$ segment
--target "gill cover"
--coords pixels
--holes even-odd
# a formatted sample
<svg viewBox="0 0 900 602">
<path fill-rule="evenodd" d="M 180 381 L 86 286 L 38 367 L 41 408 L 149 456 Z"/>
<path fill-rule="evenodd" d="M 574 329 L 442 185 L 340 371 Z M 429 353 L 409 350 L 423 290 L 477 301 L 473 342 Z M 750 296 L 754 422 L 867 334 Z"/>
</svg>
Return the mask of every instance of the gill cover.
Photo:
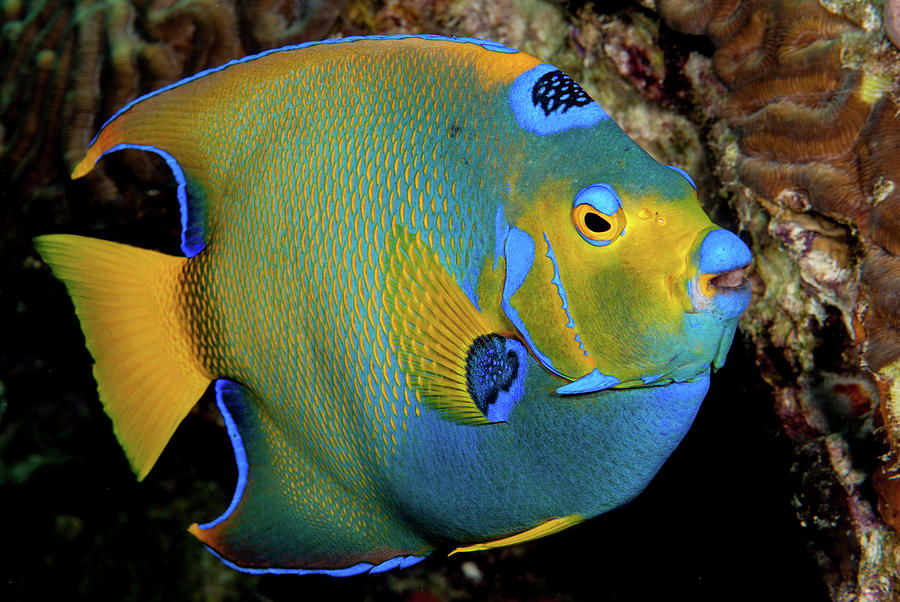
<svg viewBox="0 0 900 602">
<path fill-rule="evenodd" d="M 546 368 L 574 382 L 558 388 L 560 394 L 574 394 L 598 391 L 620 384 L 620 379 L 600 371 L 587 351 L 570 309 L 569 295 L 560 270 L 560 266 L 550 237 L 545 230 L 537 241 L 525 230 L 511 228 L 506 240 L 505 250 L 507 273 L 503 291 L 502 306 L 507 316 L 520 332 L 535 355 Z M 538 226 L 556 234 L 562 228 L 576 231 L 583 241 L 595 247 L 606 247 L 625 234 L 626 219 L 618 194 L 610 184 L 598 183 L 584 188 L 575 195 L 570 221 L 558 224 L 553 221 Z M 529 230 L 538 225 L 531 222 Z"/>
<path fill-rule="evenodd" d="M 507 226 L 504 250 L 507 272 L 503 288 L 501 307 L 542 365 L 553 372 L 570 380 L 587 379 L 572 389 L 559 392 L 583 392 L 599 390 L 618 384 L 619 380 L 598 372 L 586 351 L 569 309 L 569 300 L 551 240 L 544 230 L 575 227 L 584 240 L 595 246 L 606 246 L 622 235 L 626 226 L 620 200 L 613 187 L 604 183 L 596 183 L 580 191 L 575 197 L 570 220 L 565 224 L 551 223 L 545 229 L 540 217 L 519 223 L 523 228 Z M 610 117 L 573 79 L 552 65 L 540 64 L 517 77 L 510 92 L 510 106 L 520 127 L 542 137 L 580 128 L 589 128 Z M 543 198 L 555 199 L 554 190 L 544 190 Z M 535 206 L 532 213 L 548 213 Z"/>
</svg>

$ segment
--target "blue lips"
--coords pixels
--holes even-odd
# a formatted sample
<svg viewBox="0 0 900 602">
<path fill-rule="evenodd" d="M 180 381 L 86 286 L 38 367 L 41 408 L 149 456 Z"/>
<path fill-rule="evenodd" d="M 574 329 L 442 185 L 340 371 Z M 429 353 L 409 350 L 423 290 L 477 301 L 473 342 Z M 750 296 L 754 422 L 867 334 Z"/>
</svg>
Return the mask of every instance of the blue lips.
<svg viewBox="0 0 900 602">
<path fill-rule="evenodd" d="M 714 274 L 721 274 L 748 266 L 752 259 L 752 253 L 746 244 L 737 236 L 728 230 L 716 229 L 708 233 L 702 242 L 700 250 L 699 269 L 701 273 Z"/>
<path fill-rule="evenodd" d="M 723 229 L 716 229 L 706 235 L 701 244 L 699 254 L 699 273 L 720 276 L 748 267 L 752 259 L 752 253 L 746 244 L 737 236 L 731 232 Z M 715 286 L 715 294 L 711 300 L 712 304 L 705 309 L 721 319 L 737 318 L 749 305 L 751 294 L 750 286 L 745 281 L 731 286 Z"/>
</svg>

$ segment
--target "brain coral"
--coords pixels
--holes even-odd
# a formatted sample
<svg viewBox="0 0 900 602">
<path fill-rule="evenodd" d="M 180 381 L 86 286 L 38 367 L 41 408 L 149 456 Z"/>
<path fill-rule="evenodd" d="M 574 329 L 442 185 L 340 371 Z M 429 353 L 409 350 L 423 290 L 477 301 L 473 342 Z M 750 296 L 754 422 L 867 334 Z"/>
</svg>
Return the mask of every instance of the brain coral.
<svg viewBox="0 0 900 602">
<path fill-rule="evenodd" d="M 900 181 L 900 139 L 895 68 L 889 67 L 891 51 L 849 19 L 830 12 L 816 1 L 745 2 L 734 0 L 696 2 L 662 0 L 659 8 L 665 20 L 678 30 L 708 35 L 717 48 L 713 58 L 715 73 L 731 92 L 725 116 L 738 137 L 742 156 L 739 165 L 740 179 L 760 194 L 791 210 L 812 211 L 857 230 L 868 249 L 881 249 L 893 257 L 900 255 L 900 188 L 893 184 Z M 895 322 L 875 313 L 876 321 L 894 324 L 893 330 L 870 337 L 866 357 L 871 367 L 878 370 L 900 358 L 900 343 Z M 891 281 L 869 280 L 872 297 L 897 295 Z M 877 302 L 870 309 L 878 311 Z"/>
<path fill-rule="evenodd" d="M 834 480 L 843 488 L 860 550 L 859 588 L 890 594 L 879 565 L 892 566 L 893 580 L 897 575 L 896 560 L 891 560 L 898 538 L 882 527 L 859 489 L 865 477 L 852 466 L 877 463 L 877 458 L 849 453 L 854 431 L 872 433 L 872 427 L 861 427 L 879 408 L 890 453 L 876 480 L 882 518 L 899 528 L 900 488 L 896 483 L 900 453 L 900 195 L 900 85 L 900 52 L 885 39 L 877 3 L 860 0 L 833 3 L 829 0 L 657 0 L 657 8 L 669 26 L 682 32 L 707 36 L 714 45 L 712 71 L 727 88 L 723 114 L 737 141 L 735 157 L 723 156 L 723 163 L 735 166 L 742 186 L 735 201 L 744 228 L 753 239 L 759 300 L 751 309 L 743 325 L 757 347 L 758 363 L 776 393 L 776 407 L 786 430 L 805 446 L 811 439 L 834 469 Z M 898 3 L 886 2 L 888 18 Z"/>
</svg>

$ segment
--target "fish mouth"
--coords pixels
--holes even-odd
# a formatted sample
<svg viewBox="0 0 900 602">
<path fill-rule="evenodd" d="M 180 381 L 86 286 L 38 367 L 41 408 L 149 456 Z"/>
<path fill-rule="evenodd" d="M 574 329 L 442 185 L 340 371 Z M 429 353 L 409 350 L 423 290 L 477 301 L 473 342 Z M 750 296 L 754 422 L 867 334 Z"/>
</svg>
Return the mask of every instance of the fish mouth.
<svg viewBox="0 0 900 602">
<path fill-rule="evenodd" d="M 747 278 L 748 265 L 743 267 L 737 268 L 720 274 L 710 279 L 708 283 L 713 288 L 727 293 L 728 292 L 745 287 L 749 282 Z"/>
</svg>

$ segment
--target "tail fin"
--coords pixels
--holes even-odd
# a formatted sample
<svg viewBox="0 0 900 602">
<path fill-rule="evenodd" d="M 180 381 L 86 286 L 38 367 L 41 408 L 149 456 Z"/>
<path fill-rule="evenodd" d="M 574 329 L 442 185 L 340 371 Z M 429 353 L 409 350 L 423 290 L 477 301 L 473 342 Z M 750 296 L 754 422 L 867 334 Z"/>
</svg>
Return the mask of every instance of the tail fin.
<svg viewBox="0 0 900 602">
<path fill-rule="evenodd" d="M 45 235 L 34 239 L 35 247 L 56 276 L 65 283 L 80 321 L 87 345 L 95 361 L 93 372 L 104 409 L 113 422 L 114 431 L 140 481 L 146 476 L 181 421 L 213 379 L 203 368 L 193 351 L 179 306 L 178 276 L 186 259 L 116 243 L 72 235 Z"/>
</svg>

